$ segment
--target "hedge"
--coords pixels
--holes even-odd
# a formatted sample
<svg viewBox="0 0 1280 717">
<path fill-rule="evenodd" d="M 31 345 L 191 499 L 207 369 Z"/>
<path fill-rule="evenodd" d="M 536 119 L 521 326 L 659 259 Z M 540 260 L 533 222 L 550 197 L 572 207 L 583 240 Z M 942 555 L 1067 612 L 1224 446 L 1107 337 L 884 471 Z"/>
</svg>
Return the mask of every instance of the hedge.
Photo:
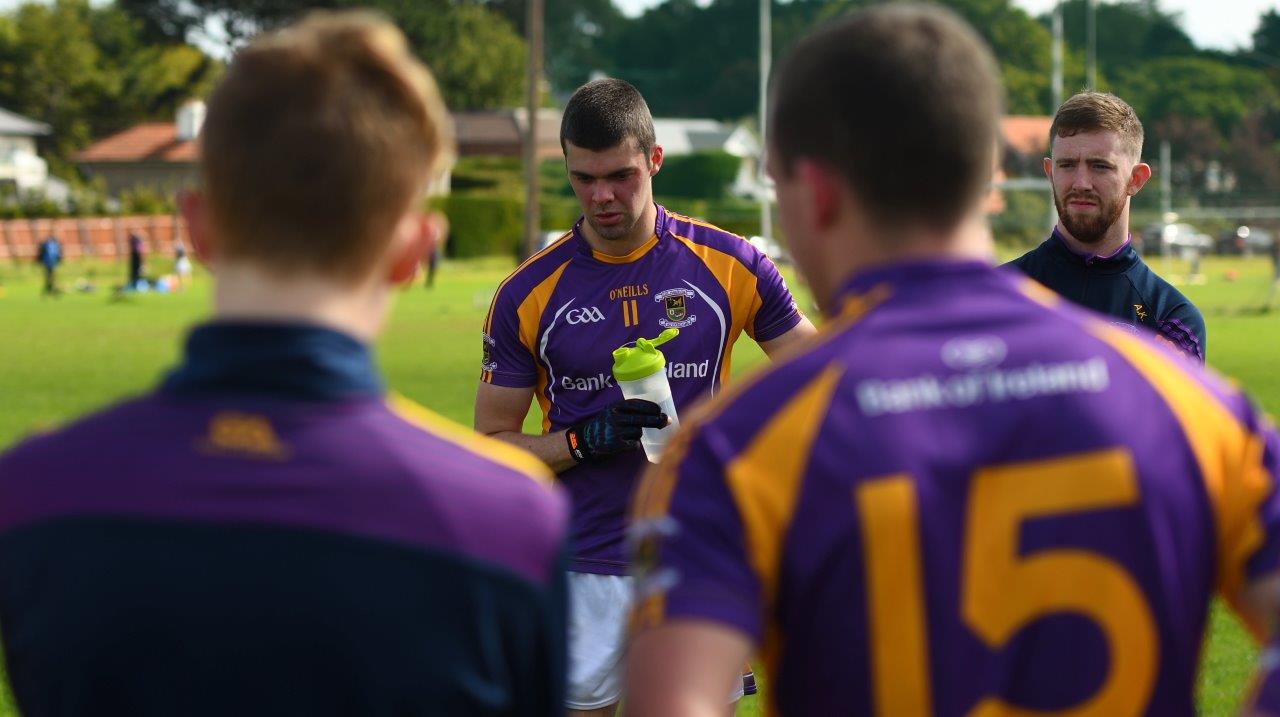
<svg viewBox="0 0 1280 717">
<path fill-rule="evenodd" d="M 654 179 L 655 192 L 667 196 L 689 198 L 720 199 L 726 197 L 739 172 L 741 158 L 722 151 L 713 151 L 666 157 L 661 170 Z"/>
</svg>

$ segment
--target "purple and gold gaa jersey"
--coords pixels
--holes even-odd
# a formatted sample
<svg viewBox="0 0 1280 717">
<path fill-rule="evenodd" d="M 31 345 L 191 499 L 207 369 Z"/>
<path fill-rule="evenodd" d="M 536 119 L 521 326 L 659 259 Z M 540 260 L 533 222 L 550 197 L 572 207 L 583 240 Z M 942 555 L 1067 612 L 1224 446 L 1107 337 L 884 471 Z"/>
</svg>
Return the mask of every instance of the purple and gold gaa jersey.
<svg viewBox="0 0 1280 717">
<path fill-rule="evenodd" d="M 594 252 L 581 234 L 582 219 L 568 234 L 518 267 L 498 288 L 484 328 L 484 354 L 481 381 L 502 387 L 533 387 L 543 415 L 543 433 L 562 430 L 623 398 L 612 376 L 612 350 L 638 338 L 653 338 L 666 328 L 679 328 L 679 336 L 662 347 L 677 412 L 688 410 L 697 399 L 714 392 L 729 372 L 730 350 L 742 331 L 761 343 L 788 333 L 802 318 L 774 263 L 742 238 L 706 224 L 671 213 L 658 206 L 654 237 L 630 254 L 619 258 Z M 559 475 L 572 499 L 570 570 L 601 574 L 625 574 L 624 521 L 633 486 L 647 463 L 642 451 L 634 451 L 598 464 L 580 464 Z"/>
<path fill-rule="evenodd" d="M 785 715 L 986 715 L 1025 714 L 1190 715 L 1208 607 L 1214 590 L 1231 598 L 1245 582 L 1275 570 L 1280 554 L 1279 442 L 1241 394 L 1182 355 L 1074 307 L 1033 282 L 976 262 L 921 262 L 857 275 L 842 289 L 844 311 L 801 351 L 736 386 L 692 416 L 638 492 L 636 522 L 641 626 L 678 618 L 708 619 L 741 631 L 760 645 L 769 671 L 771 710 Z"/>
<path fill-rule="evenodd" d="M 87 715 L 289 716 L 445 714 L 488 715 L 563 715 L 566 505 L 545 467 L 531 456 L 463 429 L 403 399 L 388 400 L 367 346 L 344 334 L 314 326 L 213 323 L 192 332 L 184 362 L 157 391 L 78 421 L 64 430 L 25 441 L 0 457 L 0 626 L 9 681 L 22 714 L 32 717 Z"/>
</svg>

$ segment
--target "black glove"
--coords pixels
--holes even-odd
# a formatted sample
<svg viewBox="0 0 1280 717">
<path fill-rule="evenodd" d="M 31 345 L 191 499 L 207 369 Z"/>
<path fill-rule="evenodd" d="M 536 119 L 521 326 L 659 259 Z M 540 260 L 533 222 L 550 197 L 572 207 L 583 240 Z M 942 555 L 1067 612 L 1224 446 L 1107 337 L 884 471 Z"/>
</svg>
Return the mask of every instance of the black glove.
<svg viewBox="0 0 1280 717">
<path fill-rule="evenodd" d="M 656 403 L 641 399 L 628 399 L 615 402 L 593 416 L 570 427 L 566 434 L 569 450 L 577 462 L 599 462 L 620 453 L 637 449 L 643 428 L 665 428 L 670 421 Z"/>
</svg>

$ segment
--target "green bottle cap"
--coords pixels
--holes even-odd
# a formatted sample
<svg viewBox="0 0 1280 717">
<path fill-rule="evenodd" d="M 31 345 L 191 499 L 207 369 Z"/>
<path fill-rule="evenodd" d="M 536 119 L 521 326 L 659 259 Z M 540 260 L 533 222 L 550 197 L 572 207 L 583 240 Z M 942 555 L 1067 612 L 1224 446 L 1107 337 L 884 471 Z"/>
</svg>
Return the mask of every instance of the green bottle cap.
<svg viewBox="0 0 1280 717">
<path fill-rule="evenodd" d="M 639 380 L 665 370 L 666 363 L 664 354 L 656 348 L 679 335 L 679 329 L 669 327 L 652 340 L 643 338 L 637 340 L 634 347 L 625 345 L 613 351 L 614 362 L 612 371 L 616 379 L 622 381 L 630 381 Z"/>
</svg>

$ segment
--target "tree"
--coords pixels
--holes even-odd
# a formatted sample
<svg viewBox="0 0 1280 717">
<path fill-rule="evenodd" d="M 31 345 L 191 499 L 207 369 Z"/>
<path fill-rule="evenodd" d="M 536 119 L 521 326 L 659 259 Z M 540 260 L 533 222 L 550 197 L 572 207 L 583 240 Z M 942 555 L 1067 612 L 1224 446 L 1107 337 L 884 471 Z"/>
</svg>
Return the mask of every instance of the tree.
<svg viewBox="0 0 1280 717">
<path fill-rule="evenodd" d="M 1170 117 L 1197 118 L 1210 122 L 1220 142 L 1230 135 L 1234 126 L 1253 111 L 1273 105 L 1277 100 L 1276 90 L 1260 71 L 1215 60 L 1193 57 L 1148 59 L 1122 71 L 1114 82 L 1116 92 L 1133 106 L 1144 123 L 1153 124 Z"/>
<path fill-rule="evenodd" d="M 467 4 L 451 5 L 434 12 L 426 2 L 407 7 L 396 6 L 398 23 L 420 55 L 431 67 L 448 105 L 454 109 L 482 109 L 515 106 L 523 100 L 526 45 L 505 18 L 481 6 Z"/>
<path fill-rule="evenodd" d="M 1253 34 L 1253 51 L 1262 55 L 1276 63 L 1280 63 L 1280 13 L 1275 9 L 1270 9 L 1261 15 L 1258 28 Z"/>
<path fill-rule="evenodd" d="M 59 0 L 53 5 L 29 4 L 21 6 L 11 15 L 0 17 L 0 106 L 48 123 L 53 135 L 40 140 L 48 159 L 59 173 L 67 173 L 71 153 L 86 144 L 93 135 L 92 112 L 111 90 L 114 79 L 103 67 L 101 55 L 93 40 L 89 17 L 92 11 L 86 0 Z"/>
<path fill-rule="evenodd" d="M 123 8 L 141 20 L 144 37 L 157 36 L 180 42 L 213 26 L 215 34 L 228 38 L 233 46 L 244 42 L 257 33 L 291 22 L 310 10 L 360 7 L 382 11 L 404 31 L 414 51 L 432 67 L 448 105 L 454 108 L 490 108 L 516 105 L 522 97 L 525 45 L 509 21 L 481 4 L 460 0 L 118 0 Z"/>
</svg>

